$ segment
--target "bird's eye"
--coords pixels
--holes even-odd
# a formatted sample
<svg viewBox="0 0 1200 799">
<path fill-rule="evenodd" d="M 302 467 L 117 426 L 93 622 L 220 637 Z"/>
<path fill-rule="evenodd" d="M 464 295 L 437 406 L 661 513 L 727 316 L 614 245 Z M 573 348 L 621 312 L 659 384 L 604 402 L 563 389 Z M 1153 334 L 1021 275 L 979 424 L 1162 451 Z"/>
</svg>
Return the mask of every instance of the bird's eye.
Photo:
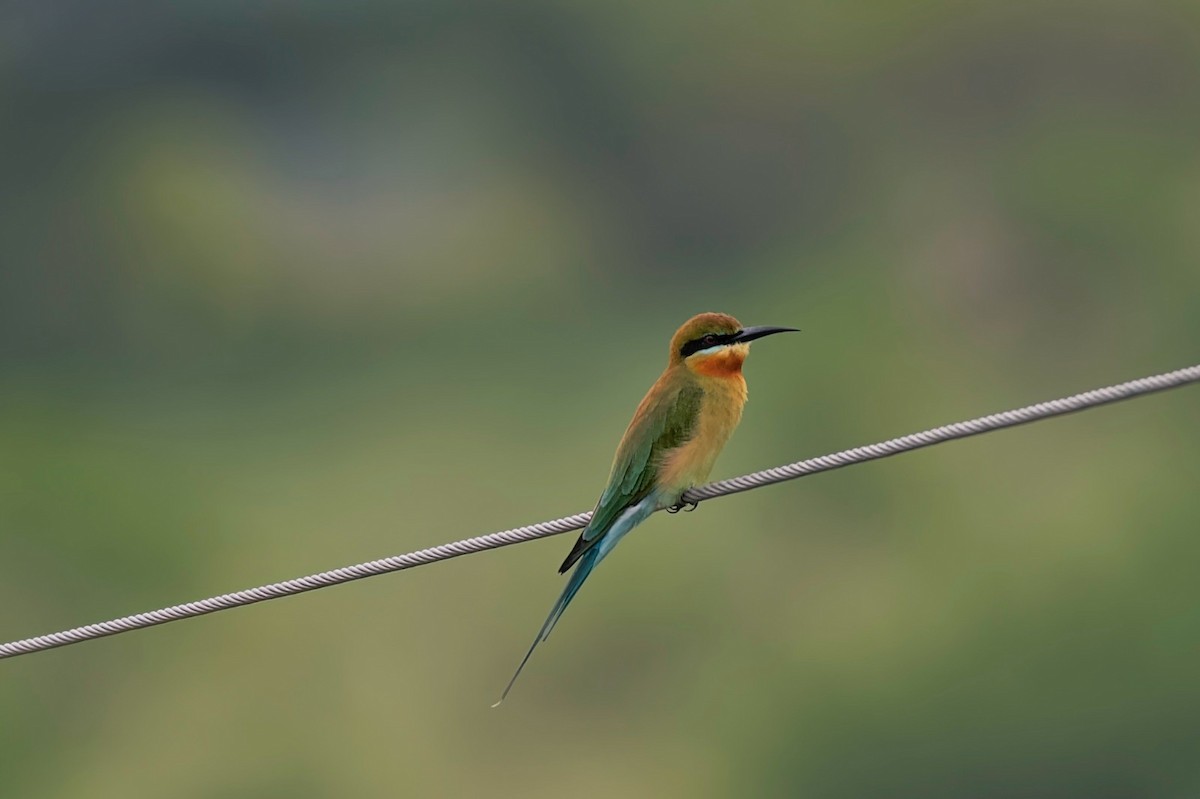
<svg viewBox="0 0 1200 799">
<path fill-rule="evenodd" d="M 707 334 L 702 339 L 703 343 L 707 346 L 714 346 L 717 342 L 717 337 L 713 334 Z"/>
</svg>

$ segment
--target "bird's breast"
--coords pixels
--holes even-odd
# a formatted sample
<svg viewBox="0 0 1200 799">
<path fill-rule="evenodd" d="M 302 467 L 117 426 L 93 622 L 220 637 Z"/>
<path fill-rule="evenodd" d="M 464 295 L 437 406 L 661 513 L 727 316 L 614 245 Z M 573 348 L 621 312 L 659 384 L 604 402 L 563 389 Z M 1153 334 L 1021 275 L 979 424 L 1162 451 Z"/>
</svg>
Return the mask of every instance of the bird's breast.
<svg viewBox="0 0 1200 799">
<path fill-rule="evenodd" d="M 704 382 L 704 395 L 696 422 L 695 432 L 688 441 L 666 453 L 661 467 L 659 484 L 671 492 L 681 492 L 707 480 L 715 461 L 740 421 L 747 391 L 745 382 L 740 371 Z"/>
</svg>

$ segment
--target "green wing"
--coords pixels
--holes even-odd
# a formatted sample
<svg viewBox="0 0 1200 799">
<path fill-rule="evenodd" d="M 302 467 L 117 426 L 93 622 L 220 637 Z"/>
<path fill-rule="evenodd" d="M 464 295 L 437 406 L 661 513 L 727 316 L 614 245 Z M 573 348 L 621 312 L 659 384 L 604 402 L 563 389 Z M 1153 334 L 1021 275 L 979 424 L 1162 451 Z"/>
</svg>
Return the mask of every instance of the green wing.
<svg viewBox="0 0 1200 799">
<path fill-rule="evenodd" d="M 651 401 L 653 405 L 640 407 L 618 450 L 608 483 L 598 502 L 589 523 L 559 569 L 560 573 L 566 572 L 580 557 L 599 541 L 625 509 L 643 500 L 654 488 L 661 454 L 686 442 L 693 434 L 699 414 L 703 390 L 692 384 L 686 384 L 675 391 L 666 391 Z"/>
</svg>

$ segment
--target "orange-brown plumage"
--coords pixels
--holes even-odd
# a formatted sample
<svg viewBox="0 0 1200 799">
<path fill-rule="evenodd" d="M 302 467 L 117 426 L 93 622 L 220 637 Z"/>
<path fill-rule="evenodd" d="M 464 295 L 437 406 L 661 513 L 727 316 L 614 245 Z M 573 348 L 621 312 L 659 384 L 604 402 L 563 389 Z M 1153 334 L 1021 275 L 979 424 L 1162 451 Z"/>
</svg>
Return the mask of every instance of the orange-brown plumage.
<svg viewBox="0 0 1200 799">
<path fill-rule="evenodd" d="M 670 345 L 670 355 L 669 362 L 673 364 L 684 360 L 681 355 L 684 345 L 709 333 L 722 334 L 732 334 L 740 330 L 742 326 L 737 319 L 727 314 L 712 312 L 705 312 L 692 317 L 679 327 L 672 337 Z"/>
<path fill-rule="evenodd" d="M 692 356 L 695 362 L 691 367 L 695 372 L 706 377 L 721 378 L 739 380 L 744 383 L 741 373 L 742 366 L 748 353 L 748 345 L 738 345 L 716 353 L 704 356 L 698 355 Z"/>
</svg>

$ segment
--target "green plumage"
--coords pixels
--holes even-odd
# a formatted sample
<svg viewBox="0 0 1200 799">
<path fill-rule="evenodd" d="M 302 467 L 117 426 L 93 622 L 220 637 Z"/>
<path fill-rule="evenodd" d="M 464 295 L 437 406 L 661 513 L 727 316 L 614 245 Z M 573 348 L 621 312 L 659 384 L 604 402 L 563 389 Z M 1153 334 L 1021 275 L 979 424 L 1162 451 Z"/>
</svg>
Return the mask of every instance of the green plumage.
<svg viewBox="0 0 1200 799">
<path fill-rule="evenodd" d="M 624 436 L 614 460 L 608 483 L 599 500 L 590 521 L 559 570 L 563 574 L 607 532 L 620 514 L 643 499 L 654 489 L 662 453 L 684 444 L 693 435 L 700 412 L 704 391 L 694 380 L 683 379 L 661 392 L 651 392 L 638 410 Z"/>
</svg>

